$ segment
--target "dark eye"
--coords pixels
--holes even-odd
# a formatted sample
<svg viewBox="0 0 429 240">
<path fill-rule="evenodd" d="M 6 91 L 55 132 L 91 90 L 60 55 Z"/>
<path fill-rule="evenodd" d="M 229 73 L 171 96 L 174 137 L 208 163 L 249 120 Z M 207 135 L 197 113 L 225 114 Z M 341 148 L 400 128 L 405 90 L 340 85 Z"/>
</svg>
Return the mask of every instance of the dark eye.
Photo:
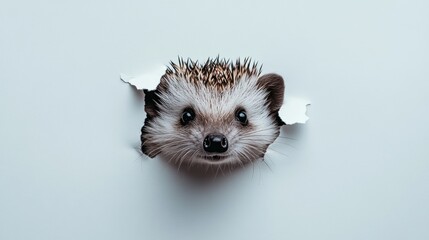
<svg viewBox="0 0 429 240">
<path fill-rule="evenodd" d="M 190 108 L 186 108 L 183 112 L 181 118 L 181 123 L 184 125 L 188 124 L 191 121 L 195 118 L 195 112 Z"/>
<path fill-rule="evenodd" d="M 247 115 L 245 111 L 246 110 L 241 109 L 236 112 L 236 118 L 241 124 L 245 126 L 246 125 L 248 124 Z"/>
</svg>

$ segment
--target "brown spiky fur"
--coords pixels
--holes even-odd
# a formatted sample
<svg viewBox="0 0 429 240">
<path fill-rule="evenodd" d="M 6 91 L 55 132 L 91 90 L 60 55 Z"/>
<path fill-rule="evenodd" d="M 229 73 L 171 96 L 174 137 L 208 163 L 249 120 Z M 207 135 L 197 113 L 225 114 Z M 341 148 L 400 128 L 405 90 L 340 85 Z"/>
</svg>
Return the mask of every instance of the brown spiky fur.
<svg viewBox="0 0 429 240">
<path fill-rule="evenodd" d="M 197 61 L 192 61 L 190 58 L 185 61 L 179 57 L 178 64 L 170 61 L 170 67 L 166 70 L 166 74 L 162 78 L 168 78 L 177 77 L 183 79 L 185 79 L 191 83 L 203 82 L 205 86 L 210 86 L 217 90 L 222 91 L 232 87 L 236 81 L 240 80 L 243 76 L 252 77 L 252 76 L 259 77 L 262 66 L 258 68 L 258 63 L 253 61 L 249 58 L 245 58 L 243 63 L 239 58 L 235 63 L 227 59 L 213 58 L 208 58 L 206 62 L 202 64 Z"/>
</svg>

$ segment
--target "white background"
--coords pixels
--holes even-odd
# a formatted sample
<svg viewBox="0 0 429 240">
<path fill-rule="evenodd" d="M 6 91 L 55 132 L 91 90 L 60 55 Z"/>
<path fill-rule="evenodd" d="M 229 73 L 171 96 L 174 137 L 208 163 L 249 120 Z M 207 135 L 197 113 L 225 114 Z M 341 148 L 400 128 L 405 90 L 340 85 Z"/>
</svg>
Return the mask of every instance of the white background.
<svg viewBox="0 0 429 240">
<path fill-rule="evenodd" d="M 180 1 L 171 2 L 161 1 L 77 0 L 73 1 L 2 1 L 0 7 L 0 239 L 331 239 L 429 239 L 429 126 L 429 26 L 428 1 L 334 1 Z M 231 58 L 250 56 L 264 65 L 264 72 L 277 72 L 286 78 L 286 94 L 312 99 L 309 123 L 288 129 L 294 140 L 281 138 L 267 152 L 267 164 L 260 163 L 211 183 L 200 183 L 184 176 L 158 160 L 142 158 L 136 150 L 144 117 L 142 103 L 133 89 L 119 80 L 120 72 L 137 73 L 157 64 L 166 64 L 180 56 L 203 60 L 218 55 Z"/>
</svg>

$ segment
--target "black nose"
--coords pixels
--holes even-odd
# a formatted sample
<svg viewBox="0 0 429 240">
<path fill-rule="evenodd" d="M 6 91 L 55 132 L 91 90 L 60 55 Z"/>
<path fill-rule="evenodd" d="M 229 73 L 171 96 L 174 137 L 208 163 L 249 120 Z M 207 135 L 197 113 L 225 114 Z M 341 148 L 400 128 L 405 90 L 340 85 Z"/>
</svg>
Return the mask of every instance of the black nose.
<svg viewBox="0 0 429 240">
<path fill-rule="evenodd" d="M 220 134 L 210 134 L 206 136 L 203 143 L 204 150 L 207 152 L 213 152 L 222 153 L 228 150 L 228 141 L 226 137 L 224 135 Z"/>
</svg>

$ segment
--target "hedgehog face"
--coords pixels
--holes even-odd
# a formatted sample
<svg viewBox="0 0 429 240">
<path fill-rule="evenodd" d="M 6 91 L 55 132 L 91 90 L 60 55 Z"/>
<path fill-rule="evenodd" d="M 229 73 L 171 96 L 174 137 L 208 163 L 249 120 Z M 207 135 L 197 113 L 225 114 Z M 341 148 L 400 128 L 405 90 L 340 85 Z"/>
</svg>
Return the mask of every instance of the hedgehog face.
<svg viewBox="0 0 429 240">
<path fill-rule="evenodd" d="M 171 161 L 180 165 L 184 164 L 190 166 L 194 164 L 213 165 L 242 165 L 263 158 L 267 148 L 278 136 L 282 121 L 277 115 L 283 100 L 284 85 L 283 80 L 279 75 L 271 74 L 260 77 L 256 75 L 243 75 L 233 81 L 226 81 L 227 84 L 209 84 L 203 81 L 193 81 L 185 76 L 176 74 L 168 76 L 168 74 L 162 78 L 157 90 L 146 92 L 146 109 L 147 117 L 141 133 L 142 150 L 146 155 L 153 157 L 159 154 Z"/>
</svg>

